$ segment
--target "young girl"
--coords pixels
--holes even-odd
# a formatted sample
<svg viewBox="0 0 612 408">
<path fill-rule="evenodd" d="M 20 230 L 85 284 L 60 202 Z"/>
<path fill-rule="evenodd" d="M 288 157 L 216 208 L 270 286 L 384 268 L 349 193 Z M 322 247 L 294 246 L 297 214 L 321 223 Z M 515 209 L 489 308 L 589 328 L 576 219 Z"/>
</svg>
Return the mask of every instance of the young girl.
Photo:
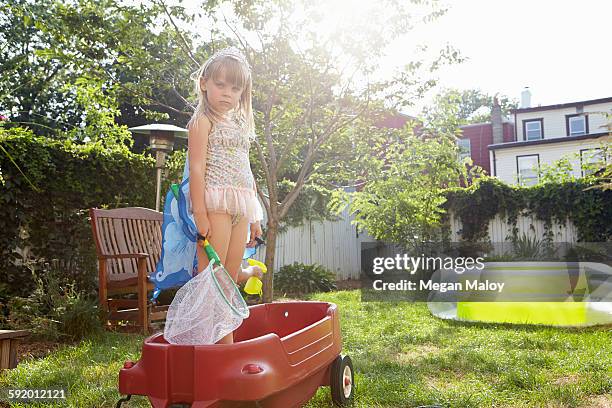
<svg viewBox="0 0 612 408">
<path fill-rule="evenodd" d="M 255 181 L 250 167 L 249 154 L 250 142 L 255 138 L 251 96 L 252 84 L 250 68 L 245 56 L 234 46 L 217 52 L 205 62 L 193 77 L 198 97 L 198 105 L 189 123 L 188 148 L 190 187 L 193 214 L 199 233 L 206 237 L 218 254 L 223 265 L 237 283 L 245 282 L 252 275 L 261 277 L 261 269 L 257 267 L 240 268 L 245 246 L 252 247 L 256 244 L 255 238 L 262 235 L 260 222 L 263 218 L 263 211 L 257 199 Z M 198 273 L 208 265 L 209 261 L 201 245 L 197 245 Z M 230 343 L 234 340 L 231 332 L 218 343 Z M 250 240 L 247 245 L 247 229 L 250 222 Z"/>
</svg>

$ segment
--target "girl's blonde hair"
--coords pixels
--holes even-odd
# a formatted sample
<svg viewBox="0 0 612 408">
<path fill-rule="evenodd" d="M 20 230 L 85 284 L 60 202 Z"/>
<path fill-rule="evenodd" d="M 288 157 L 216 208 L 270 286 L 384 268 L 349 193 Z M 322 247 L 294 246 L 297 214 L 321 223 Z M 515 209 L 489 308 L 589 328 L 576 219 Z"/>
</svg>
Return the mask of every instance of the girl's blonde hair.
<svg viewBox="0 0 612 408">
<path fill-rule="evenodd" d="M 254 136 L 254 122 L 252 106 L 252 84 L 251 71 L 245 56 L 235 47 L 228 47 L 217 52 L 204 63 L 196 72 L 192 73 L 190 78 L 194 81 L 195 91 L 198 97 L 196 109 L 188 123 L 188 127 L 195 123 L 200 116 L 206 116 L 213 123 L 219 122 L 223 120 L 223 115 L 219 112 L 214 110 L 208 102 L 206 91 L 201 88 L 200 79 L 202 78 L 206 81 L 212 78 L 216 80 L 222 71 L 225 73 L 225 80 L 230 82 L 234 85 L 243 89 L 239 102 L 238 111 L 240 122 L 245 128 L 250 137 Z"/>
</svg>

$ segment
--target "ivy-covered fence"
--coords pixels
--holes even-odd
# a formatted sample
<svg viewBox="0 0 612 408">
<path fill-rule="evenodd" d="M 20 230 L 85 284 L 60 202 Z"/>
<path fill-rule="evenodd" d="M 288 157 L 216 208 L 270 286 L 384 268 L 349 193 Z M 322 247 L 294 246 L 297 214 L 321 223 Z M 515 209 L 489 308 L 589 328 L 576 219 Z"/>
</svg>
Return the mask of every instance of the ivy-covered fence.
<svg viewBox="0 0 612 408">
<path fill-rule="evenodd" d="M 489 221 L 488 230 L 488 239 L 493 243 L 512 243 L 514 237 L 528 237 L 536 241 L 543 241 L 549 231 L 553 233 L 552 238 L 552 242 L 559 242 L 576 243 L 578 240 L 577 230 L 572 221 L 568 220 L 564 223 L 553 220 L 550 226 L 532 214 L 526 212 L 520 214 L 517 218 L 516 223 L 510 223 L 505 216 L 498 214 Z M 448 213 L 450 228 L 450 242 L 460 242 L 462 239 L 463 226 L 461 220 L 451 212 Z"/>
<path fill-rule="evenodd" d="M 11 296 L 26 296 L 34 285 L 32 271 L 39 273 L 51 273 L 53 268 L 63 268 L 59 273 L 75 279 L 81 291 L 95 293 L 97 286 L 97 271 L 95 251 L 88 211 L 89 207 L 108 208 L 135 206 L 154 208 L 155 190 L 155 177 L 154 158 L 131 153 L 127 149 L 110 151 L 97 144 L 80 145 L 67 141 L 62 142 L 36 136 L 26 129 L 0 129 L 0 303 Z M 24 260 L 18 249 L 28 248 L 29 256 Z"/>
<path fill-rule="evenodd" d="M 461 239 L 474 242 L 491 239 L 488 235 L 489 222 L 498 215 L 507 221 L 511 228 L 508 235 L 510 240 L 516 239 L 519 232 L 517 225 L 518 218 L 522 213 L 544 222 L 544 242 L 554 242 L 553 224 L 565 225 L 568 220 L 577 229 L 577 241 L 582 242 L 612 242 L 612 190 L 593 189 L 593 184 L 581 180 L 561 183 L 546 183 L 530 187 L 510 186 L 494 178 L 488 178 L 468 188 L 457 188 L 448 191 L 445 209 L 459 218 L 462 224 Z"/>
</svg>

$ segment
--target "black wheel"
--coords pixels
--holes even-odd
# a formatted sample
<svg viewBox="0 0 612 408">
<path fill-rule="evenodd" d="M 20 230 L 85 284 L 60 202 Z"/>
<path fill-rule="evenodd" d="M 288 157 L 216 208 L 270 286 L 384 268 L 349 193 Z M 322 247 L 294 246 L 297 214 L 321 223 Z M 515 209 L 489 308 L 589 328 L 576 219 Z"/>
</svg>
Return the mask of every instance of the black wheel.
<svg viewBox="0 0 612 408">
<path fill-rule="evenodd" d="M 352 362 L 349 356 L 343 356 L 341 355 L 336 358 L 332 364 L 331 371 L 330 386 L 333 403 L 339 406 L 345 406 L 353 399 L 355 386 L 354 379 L 354 372 Z"/>
</svg>

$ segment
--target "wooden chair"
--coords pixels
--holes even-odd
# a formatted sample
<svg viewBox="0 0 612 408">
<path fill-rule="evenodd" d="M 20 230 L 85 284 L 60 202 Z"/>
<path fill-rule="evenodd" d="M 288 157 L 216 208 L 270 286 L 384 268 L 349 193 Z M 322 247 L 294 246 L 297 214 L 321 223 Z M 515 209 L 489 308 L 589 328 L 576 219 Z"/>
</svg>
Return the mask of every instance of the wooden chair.
<svg viewBox="0 0 612 408">
<path fill-rule="evenodd" d="M 158 306 L 150 304 L 148 292 L 153 290 L 153 285 L 148 279 L 148 275 L 154 271 L 161 254 L 163 213 L 151 209 L 138 207 L 128 207 L 109 210 L 90 208 L 90 217 L 97 253 L 99 269 L 99 300 L 100 308 L 107 316 L 106 323 L 122 321 L 132 321 L 145 333 L 149 333 L 150 323 L 155 320 L 165 320 L 168 306 Z M 137 293 L 137 299 L 124 299 L 116 296 Z"/>
<path fill-rule="evenodd" d="M 12 369 L 16 367 L 18 363 L 17 352 L 17 346 L 20 340 L 30 334 L 28 330 L 0 330 L 0 372 L 5 369 Z"/>
</svg>

